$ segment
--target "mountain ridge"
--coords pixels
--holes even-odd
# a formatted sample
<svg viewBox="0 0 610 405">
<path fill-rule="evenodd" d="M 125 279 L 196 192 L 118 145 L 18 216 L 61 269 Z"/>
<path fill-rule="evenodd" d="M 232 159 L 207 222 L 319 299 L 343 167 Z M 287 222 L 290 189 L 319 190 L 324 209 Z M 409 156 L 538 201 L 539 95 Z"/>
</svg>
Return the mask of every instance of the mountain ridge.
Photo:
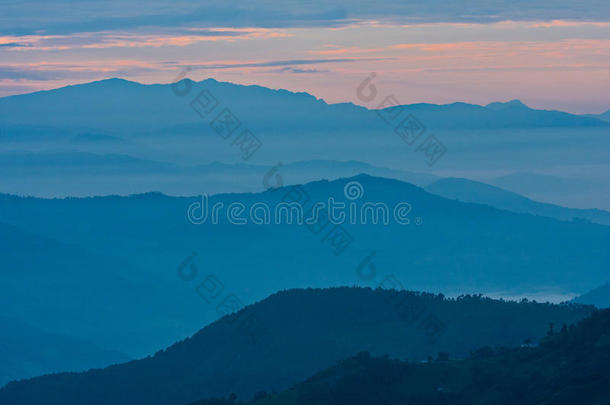
<svg viewBox="0 0 610 405">
<path fill-rule="evenodd" d="M 327 289 L 301 289 L 281 291 L 210 324 L 191 336 L 144 359 L 89 372 L 55 374 L 10 384 L 0 391 L 0 401 L 18 401 L 21 405 L 58 404 L 67 405 L 85 403 L 94 398 L 99 403 L 130 404 L 134 401 L 151 405 L 185 403 L 202 398 L 235 392 L 241 397 L 250 397 L 255 391 L 286 388 L 336 361 L 365 350 L 401 358 L 421 359 L 439 350 L 449 350 L 457 356 L 463 356 L 481 344 L 517 346 L 525 339 L 541 339 L 550 322 L 571 324 L 588 315 L 593 308 L 585 306 L 506 302 L 473 296 L 448 299 L 440 295 L 381 289 L 339 287 Z M 418 329 L 414 310 L 433 314 L 446 324 L 437 341 L 430 343 L 425 330 Z M 256 340 L 251 341 L 250 329 L 243 329 L 239 326 L 254 315 L 264 331 Z M 456 338 L 465 334 L 473 336 L 469 342 Z M 409 303 L 403 316 L 398 303 Z M 130 384 L 123 384 L 128 375 Z"/>
<path fill-rule="evenodd" d="M 199 81 L 187 78 L 181 80 L 177 82 L 163 83 L 143 83 L 118 77 L 103 79 L 87 82 L 72 84 L 56 88 L 0 97 L 0 100 L 9 98 L 42 94 L 53 92 L 58 92 L 67 89 L 77 89 L 80 87 L 104 87 L 104 85 L 139 87 L 144 86 L 155 86 L 162 87 L 170 85 L 178 85 L 185 82 L 192 84 L 203 84 L 212 83 L 230 87 L 231 86 L 241 88 L 252 89 L 272 94 L 288 94 L 294 96 L 303 96 L 314 101 L 322 103 L 329 106 L 336 105 L 345 105 L 371 111 L 376 111 L 380 109 L 376 108 L 370 108 L 350 102 L 345 102 L 329 103 L 324 100 L 306 91 L 294 91 L 282 88 L 273 88 L 255 84 L 243 84 L 216 80 L 212 77 L 199 80 Z M 500 110 L 510 108 L 519 108 L 536 111 L 557 112 L 576 116 L 581 115 L 593 117 L 605 116 L 610 114 L 610 110 L 600 114 L 576 114 L 565 111 L 558 110 L 536 109 L 530 107 L 518 99 L 513 99 L 508 101 L 495 101 L 484 104 L 479 104 L 457 101 L 440 104 L 424 102 L 419 102 L 407 104 L 402 104 L 392 107 L 385 107 L 388 109 L 394 108 L 425 107 L 447 107 L 456 106 L 477 107 L 495 110 Z"/>
<path fill-rule="evenodd" d="M 68 86 L 55 89 L 0 98 L 0 119 L 10 124 L 29 123 L 22 112 L 38 115 L 40 124 L 70 126 L 78 125 L 103 130 L 131 129 L 141 131 L 160 126 L 170 128 L 177 125 L 196 122 L 197 115 L 175 102 L 176 95 L 171 93 L 172 86 L 202 87 L 210 90 L 215 98 L 230 104 L 232 110 L 252 127 L 260 130 L 272 128 L 265 122 L 271 119 L 276 127 L 288 128 L 287 122 L 299 123 L 305 129 L 318 130 L 334 128 L 337 123 L 339 128 L 383 128 L 383 122 L 369 119 L 378 111 L 349 103 L 330 104 L 306 92 L 293 92 L 281 89 L 276 90 L 256 85 L 243 85 L 209 79 L 198 81 L 184 79 L 177 83 L 163 84 L 143 84 L 116 78 Z M 576 126 L 610 126 L 607 122 L 594 118 L 553 111 L 535 110 L 528 107 L 510 108 L 514 103 L 493 103 L 483 106 L 459 102 L 442 105 L 420 103 L 387 108 L 398 108 L 417 113 L 423 122 L 435 122 L 435 127 L 458 128 L 534 127 Z M 121 101 L 116 105 L 108 103 L 108 98 L 116 98 L 117 92 L 121 94 Z M 253 111 L 250 104 L 255 98 L 259 107 Z M 106 117 L 101 122 L 93 113 Z M 45 118 L 44 111 L 56 115 Z M 308 119 L 300 112 L 307 109 Z M 273 111 L 277 113 L 274 119 L 269 115 Z M 142 115 L 148 115 L 148 121 L 141 119 Z M 260 114 L 268 116 L 261 120 Z M 126 120 L 131 115 L 131 121 Z"/>
<path fill-rule="evenodd" d="M 528 213 L 556 218 L 562 220 L 587 220 L 606 225 L 610 225 L 610 212 L 598 209 L 575 209 L 552 204 L 539 202 L 516 193 L 493 185 L 468 179 L 451 177 L 440 179 L 424 187 L 428 191 L 435 194 L 465 202 L 470 202 L 489 205 L 500 209 L 504 209 L 514 212 Z"/>
<path fill-rule="evenodd" d="M 2 297 L 11 315 L 42 327 L 69 320 L 65 327 L 76 336 L 81 336 L 101 346 L 114 347 L 133 357 L 143 354 L 143 348 L 157 348 L 195 331 L 203 324 L 217 319 L 216 307 L 201 299 L 195 287 L 208 275 L 216 275 L 227 289 L 245 303 L 253 302 L 281 289 L 350 285 L 377 286 L 390 274 L 408 289 L 457 295 L 467 293 L 491 293 L 501 291 L 506 296 L 523 296 L 542 291 L 573 295 L 581 294 L 607 281 L 606 272 L 610 258 L 605 242 L 610 239 L 610 227 L 586 222 L 571 222 L 501 210 L 485 205 L 454 201 L 427 192 L 422 188 L 396 180 L 361 175 L 337 180 L 312 182 L 301 186 L 289 186 L 258 193 L 220 194 L 209 196 L 208 205 L 242 203 L 246 214 L 256 202 L 274 207 L 299 192 L 305 192 L 309 198 L 304 208 L 305 213 L 316 202 L 333 201 L 349 205 L 344 189 L 349 182 L 358 182 L 365 193 L 357 202 L 357 208 L 366 202 L 384 202 L 389 208 L 403 202 L 411 204 L 410 224 L 346 223 L 340 228 L 328 225 L 321 230 L 285 221 L 279 223 L 234 225 L 222 210 L 217 224 L 191 222 L 186 214 L 190 207 L 201 207 L 203 197 L 171 197 L 156 193 L 124 197 L 44 199 L 0 195 L 0 220 L 22 230 L 19 234 L 7 228 L 2 247 L 3 264 L 13 272 L 0 272 L 0 282 L 28 288 L 12 289 Z M 194 252 L 193 264 L 198 268 L 198 281 L 186 282 L 178 276 L 175 268 Z M 41 238 L 16 238 L 23 233 L 38 235 L 79 248 L 40 250 Z M 88 302 L 71 313 L 61 306 L 52 308 L 31 297 L 49 297 L 50 302 Z M 109 300 L 129 302 L 131 312 L 119 311 L 120 320 L 105 303 Z M 328 236 L 339 228 L 348 233 L 347 244 L 333 244 Z M 361 277 L 357 268 L 366 265 L 367 257 L 376 268 L 375 278 Z M 122 276 L 131 282 L 121 284 L 101 276 L 110 274 L 110 269 L 121 269 Z M 60 274 L 76 275 L 65 281 L 42 269 L 64 270 Z M 86 308 L 96 308 L 97 321 L 93 322 Z M 122 329 L 105 327 L 120 321 Z M 69 290 L 64 284 L 81 286 Z M 40 252 L 33 261 L 31 251 Z M 31 281 L 35 274 L 39 280 L 36 284 Z"/>
</svg>

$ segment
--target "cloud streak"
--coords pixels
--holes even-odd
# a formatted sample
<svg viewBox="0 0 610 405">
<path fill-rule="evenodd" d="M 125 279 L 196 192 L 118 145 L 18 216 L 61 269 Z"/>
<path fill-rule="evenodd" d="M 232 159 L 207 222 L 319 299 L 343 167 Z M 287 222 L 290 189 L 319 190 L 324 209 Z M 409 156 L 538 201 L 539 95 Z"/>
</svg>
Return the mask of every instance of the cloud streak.
<svg viewBox="0 0 610 405">
<path fill-rule="evenodd" d="M 242 62 L 222 63 L 200 64 L 192 64 L 190 65 L 193 70 L 200 69 L 218 70 L 223 69 L 256 68 L 261 67 L 276 67 L 281 66 L 304 65 L 330 64 L 333 63 L 349 63 L 362 62 L 375 60 L 379 61 L 392 59 L 390 58 L 355 58 L 314 59 L 304 59 L 282 60 L 277 60 L 258 62 Z"/>
<path fill-rule="evenodd" d="M 291 35 L 281 31 L 259 28 L 241 29 L 237 28 L 233 29 L 213 28 L 215 29 L 175 29 L 168 32 L 157 32 L 153 33 L 141 32 L 90 32 L 67 35 L 41 35 L 7 36 L 0 37 L 0 47 L 13 48 L 17 51 L 50 51 L 80 49 L 131 48 L 140 47 L 186 46 L 200 42 L 211 41 L 231 41 L 287 37 Z"/>
<path fill-rule="evenodd" d="M 331 3 L 321 0 L 308 1 L 286 0 L 279 2 L 252 0 L 247 3 L 237 0 L 226 0 L 221 3 L 209 0 L 196 2 L 181 0 L 134 0 L 127 2 L 116 0 L 106 0 L 102 9 L 97 2 L 82 0 L 28 0 L 3 5 L 4 16 L 0 18 L 0 34 L 11 35 L 30 35 L 41 31 L 48 34 L 67 34 L 83 32 L 115 30 L 130 30 L 146 27 L 252 27 L 275 28 L 302 27 L 339 27 L 365 20 L 409 24 L 437 22 L 486 23 L 508 20 L 522 21 L 535 20 L 552 22 L 559 20 L 582 21 L 610 21 L 610 11 L 605 0 L 587 0 L 577 3 L 566 0 L 533 0 L 525 1 L 487 0 L 483 7 L 481 3 L 464 0 L 449 2 L 442 0 L 429 0 L 425 2 L 398 2 L 391 0 L 381 0 L 374 3 L 362 0 L 337 0 Z"/>
<path fill-rule="evenodd" d="M 273 71 L 271 72 L 280 73 L 305 74 L 309 74 L 326 73 L 328 72 L 328 70 L 310 69 L 304 69 L 296 68 L 289 66 L 278 69 L 271 70 Z"/>
</svg>

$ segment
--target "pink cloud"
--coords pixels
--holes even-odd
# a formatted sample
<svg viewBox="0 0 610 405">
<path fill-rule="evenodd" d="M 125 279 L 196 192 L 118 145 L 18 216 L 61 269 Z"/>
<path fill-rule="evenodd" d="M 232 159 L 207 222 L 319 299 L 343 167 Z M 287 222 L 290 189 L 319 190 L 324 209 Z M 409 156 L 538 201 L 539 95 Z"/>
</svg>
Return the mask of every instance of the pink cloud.
<svg viewBox="0 0 610 405">
<path fill-rule="evenodd" d="M 379 52 L 383 49 L 369 48 L 362 48 L 354 46 L 355 47 L 339 48 L 332 49 L 313 51 L 309 51 L 310 54 L 319 55 L 338 55 L 355 54 L 370 53 Z"/>
<path fill-rule="evenodd" d="M 293 34 L 280 30 L 260 28 L 240 28 L 234 29 L 226 28 L 196 29 L 190 28 L 180 33 L 161 33 L 157 34 L 118 32 L 95 32 L 66 35 L 43 35 L 9 36 L 0 37 L 0 44 L 20 44 L 24 46 L 7 46 L 7 49 L 21 51 L 58 51 L 77 49 L 94 49 L 173 46 L 181 47 L 200 42 L 211 41 L 225 41 L 232 42 L 240 40 L 263 39 L 289 37 Z"/>
</svg>

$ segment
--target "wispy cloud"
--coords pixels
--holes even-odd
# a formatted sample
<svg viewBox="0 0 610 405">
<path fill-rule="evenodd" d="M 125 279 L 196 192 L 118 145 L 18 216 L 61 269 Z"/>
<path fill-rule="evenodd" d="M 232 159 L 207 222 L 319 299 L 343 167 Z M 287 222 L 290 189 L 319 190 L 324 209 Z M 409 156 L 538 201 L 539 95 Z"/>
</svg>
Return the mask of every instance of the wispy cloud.
<svg viewBox="0 0 610 405">
<path fill-rule="evenodd" d="M 424 3 L 386 2 L 372 4 L 359 0 L 340 0 L 329 5 L 318 0 L 311 3 L 253 1 L 246 6 L 242 1 L 227 0 L 221 4 L 174 0 L 171 5 L 164 0 L 132 1 L 107 0 L 102 8 L 94 2 L 59 0 L 29 0 L 4 4 L 0 19 L 0 63 L 0 95 L 13 94 L 22 89 L 44 89 L 81 82 L 116 77 L 147 83 L 169 82 L 183 66 L 192 66 L 193 79 L 213 77 L 219 80 L 307 91 L 334 102 L 353 101 L 353 86 L 372 71 L 403 99 L 411 101 L 449 102 L 471 97 L 478 102 L 488 102 L 507 97 L 527 99 L 528 95 L 546 100 L 565 100 L 567 93 L 573 106 L 581 103 L 607 109 L 610 86 L 608 64 L 610 57 L 610 8 L 582 7 L 574 13 L 575 4 L 562 0 L 550 7 L 540 0 L 517 5 L 499 0 L 488 1 L 483 14 L 479 4 L 461 2 L 448 4 L 439 0 Z"/>
<path fill-rule="evenodd" d="M 574 64 L 568 65 L 562 64 L 534 66 L 529 65 L 507 66 L 479 67 L 447 68 L 429 68 L 421 69 L 421 71 L 428 72 L 545 72 L 551 72 L 574 71 L 574 72 L 591 70 L 598 71 L 605 71 L 610 70 L 610 63 L 595 65 L 587 64 Z"/>
<path fill-rule="evenodd" d="M 287 37 L 292 35 L 281 31 L 261 28 L 231 29 L 220 28 L 206 29 L 190 29 L 176 29 L 169 32 L 157 32 L 153 33 L 141 32 L 88 32 L 66 35 L 40 35 L 8 36 L 0 37 L 0 46 L 17 50 L 38 51 L 55 51 L 60 50 L 83 49 L 125 48 L 144 47 L 185 46 L 199 42 L 210 41 L 231 41 Z"/>
<path fill-rule="evenodd" d="M 305 74 L 310 74 L 325 73 L 329 71 L 327 70 L 313 69 L 302 69 L 288 66 L 278 69 L 271 70 L 272 72 L 279 73 Z"/>
<path fill-rule="evenodd" d="M 334 58 L 332 59 L 304 59 L 282 60 L 276 60 L 256 62 L 239 62 L 217 63 L 191 64 L 192 69 L 208 69 L 212 70 L 227 69 L 249 68 L 266 67 L 291 66 L 294 65 L 311 65 L 337 63 L 351 63 L 375 60 L 387 60 L 392 58 Z"/>
<path fill-rule="evenodd" d="M 162 69 L 158 64 L 153 64 L 146 62 L 131 60 L 117 60 L 113 61 L 90 61 L 87 63 L 53 63 L 45 62 L 21 64 L 0 64 L 0 79 L 16 81 L 46 81 L 69 80 L 93 80 L 102 77 L 118 76 L 125 77 L 132 75 L 158 71 Z"/>
<path fill-rule="evenodd" d="M 363 48 L 354 46 L 352 47 L 348 47 L 344 48 L 338 47 L 334 47 L 330 49 L 318 50 L 309 51 L 309 53 L 316 55 L 326 55 L 328 56 L 333 55 L 362 54 L 373 53 L 381 51 L 381 49 L 375 48 Z"/>
</svg>

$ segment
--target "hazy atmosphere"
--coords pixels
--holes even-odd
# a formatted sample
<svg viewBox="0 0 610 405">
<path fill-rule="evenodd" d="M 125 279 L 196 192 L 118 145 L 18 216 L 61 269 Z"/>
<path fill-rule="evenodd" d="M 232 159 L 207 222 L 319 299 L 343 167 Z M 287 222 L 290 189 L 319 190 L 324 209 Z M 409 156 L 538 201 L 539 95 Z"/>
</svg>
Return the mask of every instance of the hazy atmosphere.
<svg viewBox="0 0 610 405">
<path fill-rule="evenodd" d="M 0 3 L 0 405 L 231 405 L 558 404 L 607 405 L 610 392 L 610 11 L 607 2 L 529 1 L 447 2 L 278 1 L 266 0 L 215 2 L 22 0 Z"/>
</svg>

